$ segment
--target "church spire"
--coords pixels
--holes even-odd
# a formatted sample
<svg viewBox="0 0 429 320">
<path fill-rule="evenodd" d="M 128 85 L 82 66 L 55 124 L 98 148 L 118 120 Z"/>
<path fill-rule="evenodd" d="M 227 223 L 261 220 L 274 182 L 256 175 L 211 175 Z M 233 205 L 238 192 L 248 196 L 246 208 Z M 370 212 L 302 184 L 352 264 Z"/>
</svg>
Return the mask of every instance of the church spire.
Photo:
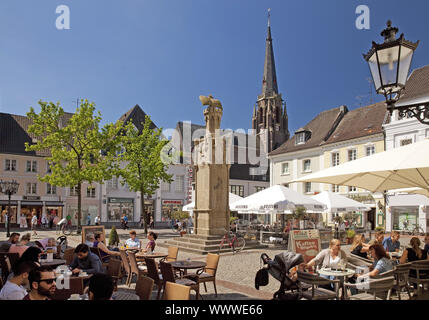
<svg viewBox="0 0 429 320">
<path fill-rule="evenodd" d="M 265 59 L 264 66 L 263 81 L 262 90 L 262 94 L 270 96 L 274 94 L 274 93 L 278 93 L 278 88 L 277 84 L 274 57 L 272 41 L 271 35 L 270 18 L 270 9 L 268 9 L 268 27 L 266 43 Z"/>
</svg>

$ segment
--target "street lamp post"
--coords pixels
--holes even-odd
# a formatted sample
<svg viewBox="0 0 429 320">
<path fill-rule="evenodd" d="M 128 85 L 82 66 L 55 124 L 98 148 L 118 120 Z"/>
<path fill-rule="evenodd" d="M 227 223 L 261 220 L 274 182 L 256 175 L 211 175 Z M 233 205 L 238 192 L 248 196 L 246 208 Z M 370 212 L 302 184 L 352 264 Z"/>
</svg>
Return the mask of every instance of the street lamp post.
<svg viewBox="0 0 429 320">
<path fill-rule="evenodd" d="M 395 105 L 405 87 L 413 56 L 414 52 L 420 41 L 415 42 L 415 43 L 405 40 L 403 33 L 397 40 L 396 35 L 398 28 L 392 26 L 390 19 L 387 23 L 387 28 L 380 33 L 384 38 L 384 43 L 378 44 L 373 41 L 372 46 L 368 53 L 363 55 L 365 59 L 368 63 L 375 87 L 377 93 L 385 96 L 387 107 L 391 115 L 394 110 L 398 111 L 400 117 L 408 116 L 412 116 L 418 119 L 422 123 L 429 124 L 429 103 L 420 103 L 401 106 Z"/>
<path fill-rule="evenodd" d="M 19 185 L 19 183 L 14 180 L 10 181 L 6 181 L 0 180 L 0 193 L 4 193 L 8 196 L 8 200 L 7 221 L 7 237 L 11 236 L 10 235 L 10 219 L 11 215 L 10 211 L 11 203 L 11 196 L 16 193 L 17 193 Z"/>
</svg>

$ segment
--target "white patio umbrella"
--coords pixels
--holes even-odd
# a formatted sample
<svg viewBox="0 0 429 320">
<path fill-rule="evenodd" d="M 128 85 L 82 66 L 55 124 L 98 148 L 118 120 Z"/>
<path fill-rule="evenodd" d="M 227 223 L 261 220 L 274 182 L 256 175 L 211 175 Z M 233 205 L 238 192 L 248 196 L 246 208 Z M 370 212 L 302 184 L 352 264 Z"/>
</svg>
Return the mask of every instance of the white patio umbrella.
<svg viewBox="0 0 429 320">
<path fill-rule="evenodd" d="M 308 210 L 319 212 L 323 212 L 326 207 L 324 204 L 317 201 L 308 196 L 303 195 L 281 185 L 276 185 L 251 195 L 232 204 L 230 208 L 241 213 L 287 213 L 286 211 L 293 210 L 296 206 L 304 207 Z"/>
<path fill-rule="evenodd" d="M 424 189 L 429 190 L 429 138 L 425 140 L 379 153 L 352 161 L 314 173 L 291 182 L 315 182 L 358 187 L 374 192 L 380 192 L 387 190 L 403 188 L 418 187 Z"/>
<path fill-rule="evenodd" d="M 429 197 L 429 189 L 415 188 L 402 188 L 404 189 L 400 189 L 390 190 L 390 192 L 399 193 L 420 194 L 423 195 L 427 197 Z"/>
<path fill-rule="evenodd" d="M 231 207 L 231 204 L 242 199 L 244 198 L 235 194 L 231 193 L 229 193 L 229 204 Z M 195 202 L 192 202 L 188 204 L 184 206 L 183 206 L 182 210 L 185 211 L 190 211 L 194 210 L 195 206 Z"/>
<path fill-rule="evenodd" d="M 327 207 L 327 212 L 334 213 L 342 212 L 359 211 L 369 211 L 371 208 L 368 206 L 359 202 L 344 196 L 328 191 L 324 191 L 320 193 L 311 197 L 319 202 L 324 203 Z"/>
</svg>

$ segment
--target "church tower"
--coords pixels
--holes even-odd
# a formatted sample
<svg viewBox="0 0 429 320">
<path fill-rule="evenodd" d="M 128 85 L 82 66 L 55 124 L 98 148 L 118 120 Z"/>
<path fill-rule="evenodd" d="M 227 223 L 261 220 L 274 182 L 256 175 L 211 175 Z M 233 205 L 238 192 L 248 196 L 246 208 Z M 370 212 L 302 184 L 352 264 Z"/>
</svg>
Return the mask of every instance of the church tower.
<svg viewBox="0 0 429 320">
<path fill-rule="evenodd" d="M 263 77 L 262 86 L 262 93 L 258 96 L 257 103 L 254 107 L 252 119 L 252 127 L 262 140 L 266 141 L 266 152 L 268 153 L 274 150 L 289 139 L 288 120 L 286 105 L 283 101 L 281 94 L 278 93 L 278 89 L 275 66 L 273 49 L 270 24 L 270 8 L 268 11 L 268 28 L 266 42 L 266 46 Z"/>
</svg>

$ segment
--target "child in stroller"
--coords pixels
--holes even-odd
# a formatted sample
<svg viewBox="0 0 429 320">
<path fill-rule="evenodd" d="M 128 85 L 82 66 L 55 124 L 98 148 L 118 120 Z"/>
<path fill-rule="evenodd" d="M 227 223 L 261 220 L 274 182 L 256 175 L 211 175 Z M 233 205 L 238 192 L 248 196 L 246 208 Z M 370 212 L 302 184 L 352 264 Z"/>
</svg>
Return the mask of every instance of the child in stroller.
<svg viewBox="0 0 429 320">
<path fill-rule="evenodd" d="M 297 268 L 304 263 L 303 255 L 288 251 L 286 251 L 275 256 L 273 261 L 268 255 L 264 253 L 261 255 L 261 259 L 264 265 L 264 269 L 276 279 L 280 282 L 280 289 L 274 293 L 273 298 L 275 300 L 299 300 L 299 293 L 295 293 L 294 290 L 298 290 L 297 281 Z M 255 278 L 255 285 L 258 290 L 259 287 L 258 280 Z M 262 284 L 263 285 L 268 284 L 268 281 Z M 287 293 L 290 289 L 291 293 Z"/>
</svg>

